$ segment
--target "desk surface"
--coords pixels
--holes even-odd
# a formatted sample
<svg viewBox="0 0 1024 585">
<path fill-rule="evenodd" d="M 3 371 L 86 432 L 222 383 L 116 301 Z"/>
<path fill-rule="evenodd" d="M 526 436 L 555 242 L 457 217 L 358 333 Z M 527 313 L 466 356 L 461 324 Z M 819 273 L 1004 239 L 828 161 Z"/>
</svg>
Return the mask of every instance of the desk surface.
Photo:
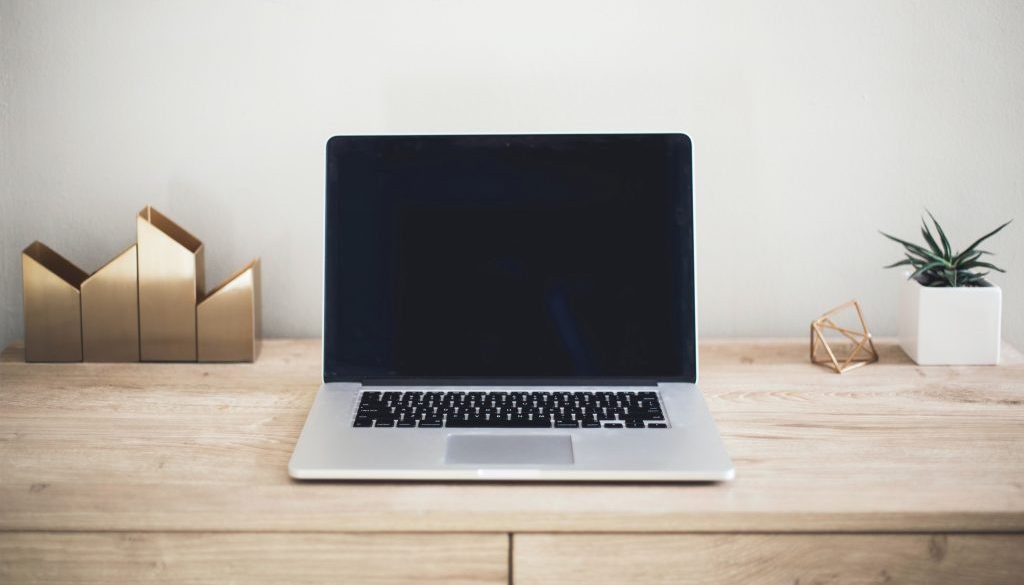
<svg viewBox="0 0 1024 585">
<path fill-rule="evenodd" d="M 808 363 L 806 340 L 714 340 L 701 344 L 701 386 L 737 468 L 737 480 L 722 484 L 639 484 L 299 483 L 288 478 L 286 464 L 319 384 L 319 343 L 314 340 L 269 340 L 255 364 L 25 364 L 21 346 L 8 347 L 0 357 L 0 531 L 427 532 L 1024 532 L 1024 357 L 1008 346 L 998 367 L 917 367 L 892 342 L 880 342 L 881 362 L 841 375 Z"/>
</svg>

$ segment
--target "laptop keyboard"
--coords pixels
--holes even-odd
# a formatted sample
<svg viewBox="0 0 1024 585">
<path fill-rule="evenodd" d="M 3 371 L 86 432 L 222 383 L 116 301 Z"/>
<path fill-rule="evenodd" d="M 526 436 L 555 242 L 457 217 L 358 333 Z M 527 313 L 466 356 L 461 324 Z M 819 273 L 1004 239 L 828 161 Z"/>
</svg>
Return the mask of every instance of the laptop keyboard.
<svg viewBox="0 0 1024 585">
<path fill-rule="evenodd" d="M 481 392 L 362 391 L 353 426 L 357 427 L 452 428 L 660 428 L 668 427 L 658 393 L 652 391 L 634 392 L 543 392 L 537 391 Z"/>
</svg>

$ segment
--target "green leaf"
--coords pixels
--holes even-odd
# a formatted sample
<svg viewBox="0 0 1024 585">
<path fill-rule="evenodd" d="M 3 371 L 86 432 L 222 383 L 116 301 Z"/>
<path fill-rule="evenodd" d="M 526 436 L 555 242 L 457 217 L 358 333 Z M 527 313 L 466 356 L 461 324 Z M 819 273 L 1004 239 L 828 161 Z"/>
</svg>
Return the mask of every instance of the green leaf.
<svg viewBox="0 0 1024 585">
<path fill-rule="evenodd" d="M 898 243 L 908 248 L 908 249 L 915 248 L 919 248 L 921 247 L 911 243 L 891 235 L 881 231 L 878 232 L 885 237 Z"/>
<path fill-rule="evenodd" d="M 882 267 L 886 269 L 909 265 L 917 266 L 917 262 L 909 258 L 902 260 L 898 262 Z"/>
<path fill-rule="evenodd" d="M 935 241 L 926 223 L 922 217 L 922 226 L 921 231 L 922 235 L 934 253 L 941 254 L 941 251 Z"/>
<path fill-rule="evenodd" d="M 943 262 L 934 262 L 934 261 L 918 268 L 915 272 L 911 274 L 910 278 L 914 278 L 923 273 L 943 266 Z"/>
<path fill-rule="evenodd" d="M 970 267 L 978 267 L 987 268 L 998 271 L 998 272 L 1005 273 L 1006 271 L 996 266 L 986 262 L 974 262 Z"/>
<path fill-rule="evenodd" d="M 965 250 L 952 259 L 954 263 L 961 261 L 961 259 L 967 255 L 979 254 L 982 255 L 995 255 L 994 253 L 984 250 Z"/>
<path fill-rule="evenodd" d="M 958 286 L 956 274 L 954 271 L 946 270 L 942 270 L 942 278 L 949 286 L 954 287 Z"/>
<path fill-rule="evenodd" d="M 921 253 L 917 254 L 924 259 L 929 262 L 938 262 L 945 266 L 952 266 L 947 259 L 939 255 L 934 254 L 927 250 L 921 249 Z"/>
<path fill-rule="evenodd" d="M 926 211 L 934 224 L 941 240 L 945 258 L 949 258 L 952 256 L 950 244 L 942 228 L 930 211 L 926 210 Z"/>
<path fill-rule="evenodd" d="M 961 255 L 966 254 L 973 251 L 982 242 L 996 234 L 1012 222 L 1012 218 L 1011 220 L 1001 225 L 994 230 L 983 236 L 970 245 L 967 249 L 962 252 Z"/>
<path fill-rule="evenodd" d="M 962 277 L 962 280 L 965 284 L 977 282 L 984 279 L 990 272 L 986 272 L 976 273 L 968 273 Z"/>
<path fill-rule="evenodd" d="M 969 256 L 970 257 L 963 258 L 963 254 L 956 257 L 953 262 L 954 265 L 959 267 L 964 266 L 979 259 L 982 254 L 981 252 L 976 251 Z"/>
<path fill-rule="evenodd" d="M 880 231 L 882 235 L 904 246 L 910 252 L 930 261 L 936 261 L 948 265 L 947 259 L 935 254 L 920 246 L 895 237 Z"/>
</svg>

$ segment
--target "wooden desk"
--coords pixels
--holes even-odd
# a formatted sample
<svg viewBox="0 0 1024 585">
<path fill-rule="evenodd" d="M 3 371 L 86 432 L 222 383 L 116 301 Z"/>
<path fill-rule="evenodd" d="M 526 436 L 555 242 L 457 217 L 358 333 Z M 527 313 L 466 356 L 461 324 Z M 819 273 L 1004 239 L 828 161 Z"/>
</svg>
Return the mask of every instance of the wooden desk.
<svg viewBox="0 0 1024 585">
<path fill-rule="evenodd" d="M 9 347 L 0 358 L 0 583 L 183 581 L 196 582 L 513 583 L 1022 583 L 1024 570 L 1024 357 L 1008 346 L 999 367 L 916 367 L 891 343 L 880 343 L 881 362 L 840 376 L 808 363 L 806 340 L 709 341 L 701 346 L 701 384 L 738 470 L 734 483 L 704 485 L 375 483 L 300 483 L 289 480 L 285 466 L 318 386 L 318 341 L 267 341 L 256 365 L 24 364 L 20 346 Z"/>
</svg>

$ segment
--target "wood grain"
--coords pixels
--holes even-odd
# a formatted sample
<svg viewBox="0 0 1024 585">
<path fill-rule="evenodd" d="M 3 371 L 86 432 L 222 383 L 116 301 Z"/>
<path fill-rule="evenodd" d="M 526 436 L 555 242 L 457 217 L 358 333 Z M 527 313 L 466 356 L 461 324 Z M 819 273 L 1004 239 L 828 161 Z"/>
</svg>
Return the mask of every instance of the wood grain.
<svg viewBox="0 0 1024 585">
<path fill-rule="evenodd" d="M 882 585 L 886 584 L 927 585 L 946 583 L 961 585 L 1016 585 L 1024 572 L 1024 535 L 943 535 L 939 534 L 877 535 L 758 534 L 754 535 L 707 534 L 697 535 L 526 535 L 516 535 L 513 542 L 513 576 L 518 585 L 562 585 L 619 582 L 635 585 L 717 584 L 722 585 Z"/>
<path fill-rule="evenodd" d="M 508 584 L 508 536 L 504 534 L 451 535 L 367 534 L 250 533 L 246 534 L 162 533 L 0 533 L 0 584 L 98 584 L 121 583 L 262 584 L 290 584 L 321 583 L 390 585 L 420 583 L 459 584 Z"/>
<path fill-rule="evenodd" d="M 891 342 L 879 341 L 880 362 L 840 376 L 808 361 L 806 339 L 713 341 L 701 345 L 701 386 L 737 467 L 737 481 L 724 484 L 614 484 L 300 483 L 288 479 L 286 465 L 319 383 L 319 341 L 267 340 L 256 364 L 25 364 L 17 345 L 0 356 L 0 530 L 244 531 L 639 532 L 936 531 L 1024 532 L 1024 358 L 1006 346 L 1002 365 L 993 367 L 917 367 Z"/>
</svg>

